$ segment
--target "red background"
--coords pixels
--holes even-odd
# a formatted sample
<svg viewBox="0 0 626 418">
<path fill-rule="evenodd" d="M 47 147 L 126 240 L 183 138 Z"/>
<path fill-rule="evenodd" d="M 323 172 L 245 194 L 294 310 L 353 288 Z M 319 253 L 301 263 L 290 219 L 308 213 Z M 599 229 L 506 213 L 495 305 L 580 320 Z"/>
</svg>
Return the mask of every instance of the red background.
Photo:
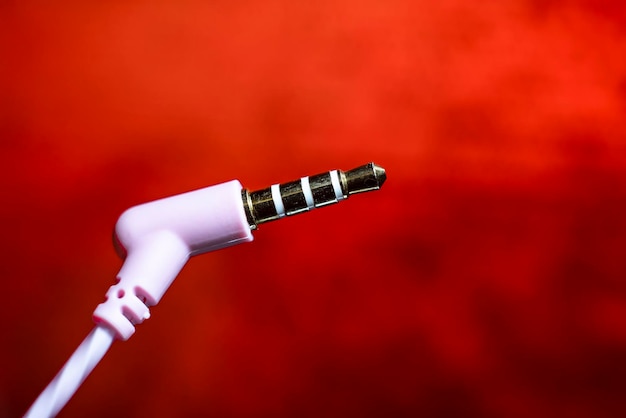
<svg viewBox="0 0 626 418">
<path fill-rule="evenodd" d="M 457 0 L 266 1 L 158 2 L 1 2 L 0 11 L 0 187 L 1 193 L 0 416 L 20 416 L 91 329 L 90 317 L 121 265 L 111 246 L 111 230 L 119 213 L 137 203 L 236 178 L 251 190 L 335 168 L 348 169 L 372 160 L 387 168 L 388 180 L 382 191 L 355 197 L 337 206 L 262 226 L 253 243 L 192 259 L 148 320 L 128 342 L 116 344 L 66 407 L 61 416 L 266 417 L 609 417 L 626 415 L 626 5 L 608 0 L 470 2 Z"/>
</svg>

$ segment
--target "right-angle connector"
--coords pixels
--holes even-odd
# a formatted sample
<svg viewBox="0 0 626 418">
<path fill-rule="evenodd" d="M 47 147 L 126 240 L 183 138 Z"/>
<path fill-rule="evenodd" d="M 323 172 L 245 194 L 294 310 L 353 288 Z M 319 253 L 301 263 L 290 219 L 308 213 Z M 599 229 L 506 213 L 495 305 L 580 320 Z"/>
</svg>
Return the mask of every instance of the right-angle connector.
<svg viewBox="0 0 626 418">
<path fill-rule="evenodd" d="M 126 340 L 134 333 L 136 325 L 141 323 L 150 316 L 149 308 L 157 304 L 190 257 L 199 254 L 253 240 L 252 231 L 258 224 L 340 201 L 352 194 L 379 189 L 386 179 L 385 170 L 372 163 L 345 172 L 335 170 L 252 192 L 242 189 L 241 184 L 235 180 L 142 204 L 129 209 L 120 216 L 116 225 L 115 236 L 122 254 L 125 258 L 116 283 L 110 287 L 106 295 L 106 300 L 97 307 L 93 314 L 94 322 L 113 331 L 118 339 Z"/>
<path fill-rule="evenodd" d="M 338 202 L 353 194 L 380 189 L 386 178 L 385 170 L 372 162 L 348 171 L 335 170 L 302 178 L 298 180 L 280 184 L 276 184 L 261 190 L 250 192 L 246 189 L 242 190 L 242 199 L 247 219 L 251 229 L 256 229 L 258 224 L 305 212 L 318 207 Z"/>
</svg>

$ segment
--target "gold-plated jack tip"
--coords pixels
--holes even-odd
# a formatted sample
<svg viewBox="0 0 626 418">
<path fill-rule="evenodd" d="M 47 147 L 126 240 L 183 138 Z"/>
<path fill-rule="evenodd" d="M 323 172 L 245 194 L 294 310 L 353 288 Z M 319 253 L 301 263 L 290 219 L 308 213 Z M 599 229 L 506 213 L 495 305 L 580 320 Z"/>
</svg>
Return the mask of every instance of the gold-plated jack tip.
<svg viewBox="0 0 626 418">
<path fill-rule="evenodd" d="M 367 164 L 345 172 L 346 187 L 348 195 L 381 189 L 380 188 L 386 180 L 386 173 L 384 169 L 372 162 Z"/>
<path fill-rule="evenodd" d="M 312 176 L 304 177 L 295 181 L 273 185 L 265 189 L 251 192 L 245 189 L 242 192 L 242 199 L 249 226 L 255 230 L 258 224 L 311 210 L 315 208 L 338 202 L 353 194 L 376 190 L 380 188 L 386 180 L 386 171 L 372 162 L 346 172 L 334 170 Z"/>
</svg>

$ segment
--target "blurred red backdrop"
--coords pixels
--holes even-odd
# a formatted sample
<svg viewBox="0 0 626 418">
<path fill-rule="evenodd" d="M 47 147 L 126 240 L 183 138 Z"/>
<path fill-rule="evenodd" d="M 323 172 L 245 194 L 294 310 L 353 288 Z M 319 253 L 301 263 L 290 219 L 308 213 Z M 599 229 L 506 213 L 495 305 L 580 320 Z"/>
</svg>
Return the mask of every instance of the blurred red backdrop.
<svg viewBox="0 0 626 418">
<path fill-rule="evenodd" d="M 137 203 L 236 178 L 252 189 L 335 168 L 348 169 L 372 160 L 388 169 L 388 181 L 380 192 L 356 197 L 342 204 L 260 227 L 255 242 L 192 259 L 149 319 L 128 342 L 116 344 L 64 410 L 61 416 L 266 417 L 610 417 L 626 415 L 626 67 L 626 5 L 608 0 L 474 2 L 455 0 L 324 1 L 311 3 L 271 0 L 239 2 L 1 2 L 0 7 L 0 97 L 1 275 L 0 416 L 20 416 L 91 329 L 91 313 L 104 296 L 121 264 L 111 246 L 111 230 L 120 212 Z"/>
</svg>

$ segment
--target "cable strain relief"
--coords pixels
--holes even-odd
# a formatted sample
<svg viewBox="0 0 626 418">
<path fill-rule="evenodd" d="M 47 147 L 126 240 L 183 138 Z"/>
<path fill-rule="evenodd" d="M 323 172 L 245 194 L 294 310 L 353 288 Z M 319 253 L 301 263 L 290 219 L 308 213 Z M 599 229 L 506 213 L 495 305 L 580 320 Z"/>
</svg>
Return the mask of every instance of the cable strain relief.
<svg viewBox="0 0 626 418">
<path fill-rule="evenodd" d="M 96 324 L 105 326 L 116 334 L 116 338 L 124 341 L 129 339 L 135 333 L 135 325 L 141 323 L 150 317 L 150 312 L 148 306 L 134 294 L 127 294 L 118 284 L 111 287 L 107 293 L 105 302 L 99 305 L 95 310 L 93 314 L 93 319 Z"/>
<path fill-rule="evenodd" d="M 106 327 L 114 333 L 117 339 L 124 341 L 128 340 L 135 332 L 135 327 L 131 321 L 118 311 L 109 305 L 101 304 L 96 309 L 92 317 L 94 322 L 96 325 Z"/>
</svg>

